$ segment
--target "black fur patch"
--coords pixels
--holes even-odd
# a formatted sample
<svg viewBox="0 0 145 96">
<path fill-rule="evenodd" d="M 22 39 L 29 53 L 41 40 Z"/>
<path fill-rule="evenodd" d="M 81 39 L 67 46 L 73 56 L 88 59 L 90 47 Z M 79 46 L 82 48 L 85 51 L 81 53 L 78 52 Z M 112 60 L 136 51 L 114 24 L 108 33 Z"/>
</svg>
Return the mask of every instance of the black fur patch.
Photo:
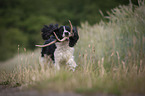
<svg viewBox="0 0 145 96">
<path fill-rule="evenodd" d="M 41 57 L 44 57 L 44 53 L 45 54 L 51 57 L 51 58 L 54 62 L 54 52 L 56 48 L 56 45 L 54 44 L 51 45 L 46 47 L 43 47 L 41 53 Z M 55 40 L 55 37 L 53 36 L 51 36 L 50 39 L 46 40 L 44 44 L 44 45 L 49 43 Z"/>
<path fill-rule="evenodd" d="M 43 40 L 48 40 L 53 33 L 54 32 L 57 30 L 58 30 L 58 24 L 53 25 L 53 24 L 48 25 L 50 26 L 44 25 L 45 26 L 41 29 L 42 35 Z"/>
</svg>

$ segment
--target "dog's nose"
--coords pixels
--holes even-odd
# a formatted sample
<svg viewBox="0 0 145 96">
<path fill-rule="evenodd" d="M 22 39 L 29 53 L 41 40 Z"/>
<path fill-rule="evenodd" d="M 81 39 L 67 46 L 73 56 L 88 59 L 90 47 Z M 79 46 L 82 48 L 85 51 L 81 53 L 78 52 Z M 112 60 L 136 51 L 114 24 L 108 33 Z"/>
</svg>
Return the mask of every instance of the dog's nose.
<svg viewBox="0 0 145 96">
<path fill-rule="evenodd" d="M 65 32 L 65 36 L 68 36 L 70 34 L 67 32 Z"/>
</svg>

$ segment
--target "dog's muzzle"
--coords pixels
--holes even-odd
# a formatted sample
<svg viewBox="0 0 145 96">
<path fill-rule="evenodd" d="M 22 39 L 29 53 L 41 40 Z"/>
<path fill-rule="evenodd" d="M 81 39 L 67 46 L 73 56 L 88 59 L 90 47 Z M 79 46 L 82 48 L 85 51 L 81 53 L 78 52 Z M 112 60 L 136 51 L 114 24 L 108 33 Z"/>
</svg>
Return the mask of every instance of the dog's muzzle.
<svg viewBox="0 0 145 96">
<path fill-rule="evenodd" d="M 65 32 L 65 37 L 68 37 L 69 35 L 69 33 L 67 32 Z"/>
</svg>

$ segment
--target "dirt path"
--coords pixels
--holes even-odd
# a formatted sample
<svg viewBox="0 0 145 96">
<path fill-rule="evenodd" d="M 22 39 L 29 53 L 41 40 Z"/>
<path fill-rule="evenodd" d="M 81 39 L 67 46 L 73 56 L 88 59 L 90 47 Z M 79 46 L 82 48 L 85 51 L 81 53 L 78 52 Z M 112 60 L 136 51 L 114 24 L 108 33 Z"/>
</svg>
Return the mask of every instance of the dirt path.
<svg viewBox="0 0 145 96">
<path fill-rule="evenodd" d="M 37 91 L 33 90 L 29 91 L 24 91 L 19 88 L 5 88 L 5 87 L 0 85 L 0 96 L 84 96 L 82 94 L 70 93 L 72 92 L 59 93 L 51 92 L 41 93 Z"/>
<path fill-rule="evenodd" d="M 26 90 L 28 91 L 21 90 L 21 87 L 13 88 L 7 88 L 1 85 L 0 86 L 0 96 L 116 96 L 118 95 L 106 94 L 97 94 L 99 93 L 95 94 L 79 94 L 70 92 L 58 93 L 52 92 L 48 92 L 42 93 L 35 90 Z M 145 95 L 133 94 L 128 94 L 124 95 L 120 95 L 123 96 L 145 96 Z"/>
</svg>

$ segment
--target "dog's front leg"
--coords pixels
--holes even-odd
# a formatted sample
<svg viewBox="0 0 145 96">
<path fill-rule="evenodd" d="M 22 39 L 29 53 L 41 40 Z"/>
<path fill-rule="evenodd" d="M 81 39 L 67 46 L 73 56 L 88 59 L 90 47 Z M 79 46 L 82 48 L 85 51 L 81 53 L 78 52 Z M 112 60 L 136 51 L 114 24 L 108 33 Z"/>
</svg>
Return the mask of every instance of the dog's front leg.
<svg viewBox="0 0 145 96">
<path fill-rule="evenodd" d="M 66 64 L 68 64 L 70 68 L 70 70 L 76 71 L 75 70 L 75 68 L 78 66 L 74 60 L 74 57 L 70 58 Z"/>
<path fill-rule="evenodd" d="M 58 50 L 57 52 L 57 48 L 54 54 L 55 58 L 55 62 L 54 66 L 56 70 L 60 70 L 60 59 L 61 55 L 60 57 Z"/>
<path fill-rule="evenodd" d="M 60 70 L 59 62 L 57 61 L 56 60 L 54 66 L 56 70 Z"/>
</svg>

